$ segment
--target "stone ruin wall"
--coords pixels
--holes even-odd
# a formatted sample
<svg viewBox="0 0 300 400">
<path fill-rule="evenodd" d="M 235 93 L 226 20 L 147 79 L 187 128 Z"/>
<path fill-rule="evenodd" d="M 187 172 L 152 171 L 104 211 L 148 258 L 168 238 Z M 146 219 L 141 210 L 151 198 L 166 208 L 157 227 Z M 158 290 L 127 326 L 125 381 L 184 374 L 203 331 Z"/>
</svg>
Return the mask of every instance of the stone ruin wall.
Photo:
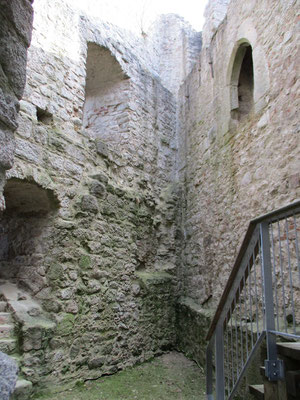
<svg viewBox="0 0 300 400">
<path fill-rule="evenodd" d="M 1 278 L 16 282 L 42 306 L 37 326 L 28 326 L 19 332 L 23 346 L 23 371 L 27 379 L 42 386 L 98 377 L 143 361 L 174 345 L 203 363 L 206 332 L 211 314 L 224 287 L 249 219 L 299 198 L 299 146 L 296 111 L 297 104 L 296 57 L 297 43 L 295 1 L 265 1 L 211 0 L 206 12 L 208 19 L 204 28 L 202 50 L 200 36 L 182 27 L 180 19 L 174 19 L 174 25 L 157 27 L 151 38 L 140 39 L 109 24 L 90 20 L 59 1 L 38 0 L 35 5 L 34 35 L 28 58 L 28 80 L 22 102 L 16 141 L 15 166 L 9 171 L 5 194 L 8 208 L 1 221 L 4 237 L 0 248 Z M 240 39 L 246 39 L 252 44 L 255 72 L 254 111 L 240 121 L 235 119 L 230 106 L 230 76 L 237 44 Z M 167 43 L 168 32 L 179 34 L 182 40 L 179 47 Z M 172 58 L 173 71 L 159 55 L 167 48 Z M 93 58 L 102 60 L 100 78 L 94 74 Z M 176 108 L 176 88 L 190 72 L 185 82 L 181 87 Z M 88 90 L 90 107 L 83 109 Z M 86 88 L 86 70 L 90 76 Z"/>
<path fill-rule="evenodd" d="M 161 85 L 156 72 L 145 68 L 145 62 L 149 57 L 142 45 L 132 46 L 131 35 L 108 24 L 93 23 L 60 1 L 50 2 L 42 0 L 35 3 L 34 33 L 28 56 L 27 83 L 21 105 L 18 131 L 16 137 L 15 164 L 8 174 L 8 181 L 5 191 L 8 207 L 2 219 L 2 229 L 6 236 L 1 249 L 1 278 L 15 282 L 42 306 L 36 328 L 28 326 L 21 331 L 24 375 L 28 380 L 41 386 L 99 377 L 148 359 L 175 344 L 175 317 L 176 269 L 175 222 L 178 203 L 178 189 L 174 183 L 176 142 L 175 133 L 175 105 L 173 95 Z M 101 96 L 87 108 L 97 113 L 96 124 L 82 124 L 86 92 L 86 67 L 89 42 L 89 49 L 99 50 L 103 82 L 99 84 L 99 93 L 90 92 L 91 96 Z M 120 96 L 119 85 L 126 85 L 126 92 Z M 104 85 L 106 81 L 117 81 L 117 86 Z"/>
<path fill-rule="evenodd" d="M 152 27 L 146 39 L 154 66 L 158 73 L 164 87 L 171 91 L 176 98 L 180 87 L 191 71 L 195 63 L 199 59 L 202 43 L 202 36 L 201 32 L 197 32 L 181 17 L 175 14 L 166 14 L 159 17 Z"/>
<path fill-rule="evenodd" d="M 185 188 L 184 193 L 182 226 L 186 240 L 183 246 L 180 272 L 178 278 L 183 285 L 183 297 L 180 301 L 179 323 L 190 331 L 190 335 L 183 335 L 178 331 L 181 348 L 203 360 L 204 353 L 194 345 L 198 342 L 199 329 L 203 331 L 203 318 L 199 323 L 199 311 L 206 319 L 208 311 L 216 307 L 226 283 L 250 219 L 296 200 L 300 193 L 299 153 L 300 147 L 297 111 L 299 107 L 299 81 L 296 76 L 297 72 L 299 33 L 297 29 L 297 1 L 243 1 L 233 0 L 229 3 L 226 16 L 222 21 L 215 18 L 218 26 L 213 28 L 210 20 L 205 24 L 203 35 L 204 40 L 201 58 L 181 89 L 179 117 L 180 130 L 179 155 L 179 169 Z M 250 113 L 239 121 L 230 117 L 230 78 L 237 44 L 247 38 L 253 49 L 254 75 L 254 107 Z M 207 11 L 215 14 L 224 16 L 224 2 L 219 12 L 220 1 L 212 1 Z"/>
<path fill-rule="evenodd" d="M 8 1 L 2 0 L 0 3 L 0 140 L 1 144 L 0 151 L 0 211 L 5 208 L 5 201 L 3 195 L 3 188 L 5 184 L 5 171 L 13 166 L 14 144 L 14 132 L 17 126 L 17 116 L 19 108 L 19 100 L 21 99 L 25 84 L 27 49 L 30 45 L 33 13 L 32 4 L 33 0 L 24 0 L 20 1 L 14 0 Z"/>
</svg>

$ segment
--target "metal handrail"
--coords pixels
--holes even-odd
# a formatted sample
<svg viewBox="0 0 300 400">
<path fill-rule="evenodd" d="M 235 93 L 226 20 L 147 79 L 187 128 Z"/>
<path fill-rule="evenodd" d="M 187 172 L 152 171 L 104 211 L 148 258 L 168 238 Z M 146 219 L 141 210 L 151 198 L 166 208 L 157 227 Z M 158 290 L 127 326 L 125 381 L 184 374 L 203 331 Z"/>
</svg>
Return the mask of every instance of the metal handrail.
<svg viewBox="0 0 300 400">
<path fill-rule="evenodd" d="M 213 399 L 213 354 L 215 354 L 216 384 L 217 400 L 232 398 L 242 377 L 245 373 L 249 362 L 250 354 L 259 347 L 262 340 L 266 335 L 268 358 L 265 363 L 266 375 L 269 380 L 276 380 L 283 377 L 283 364 L 277 357 L 276 342 L 276 334 L 280 333 L 294 339 L 300 339 L 300 332 L 296 331 L 297 321 L 294 293 L 294 283 L 297 270 L 300 284 L 300 270 L 298 234 L 297 219 L 300 214 L 300 200 L 272 212 L 261 216 L 250 221 L 246 234 L 206 337 L 209 342 L 207 353 L 207 399 Z M 288 316 L 293 324 L 293 333 L 290 332 L 286 322 Z M 287 298 L 291 304 L 291 309 L 287 317 Z M 283 319 L 284 327 L 279 326 Z M 283 269 L 286 262 L 287 268 Z"/>
</svg>

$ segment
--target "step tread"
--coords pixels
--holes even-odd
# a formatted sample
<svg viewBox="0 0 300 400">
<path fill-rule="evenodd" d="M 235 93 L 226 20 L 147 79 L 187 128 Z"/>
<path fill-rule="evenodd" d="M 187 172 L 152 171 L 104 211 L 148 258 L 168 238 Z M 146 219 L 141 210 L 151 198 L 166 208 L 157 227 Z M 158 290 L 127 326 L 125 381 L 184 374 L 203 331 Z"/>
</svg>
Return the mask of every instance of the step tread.
<svg viewBox="0 0 300 400">
<path fill-rule="evenodd" d="M 293 359 L 300 360 L 300 342 L 287 342 L 285 343 L 277 343 L 277 349 L 279 354 Z"/>
<path fill-rule="evenodd" d="M 3 330 L 3 331 L 5 330 L 9 330 L 14 328 L 14 325 L 12 324 L 0 324 L 0 331 Z"/>
<path fill-rule="evenodd" d="M 11 338 L 11 337 L 9 338 L 0 338 L 0 343 L 6 343 L 4 344 L 12 343 L 16 343 L 17 341 L 17 339 L 15 338 Z"/>
<path fill-rule="evenodd" d="M 14 325 L 10 324 L 1 324 L 0 327 L 0 338 L 9 338 L 13 336 L 14 330 Z"/>
<path fill-rule="evenodd" d="M 250 385 L 249 388 L 250 393 L 254 395 L 257 399 L 259 399 L 263 400 L 264 398 L 264 385 Z"/>
<path fill-rule="evenodd" d="M 12 316 L 10 312 L 0 312 L 0 325 L 5 324 L 12 322 Z"/>
</svg>

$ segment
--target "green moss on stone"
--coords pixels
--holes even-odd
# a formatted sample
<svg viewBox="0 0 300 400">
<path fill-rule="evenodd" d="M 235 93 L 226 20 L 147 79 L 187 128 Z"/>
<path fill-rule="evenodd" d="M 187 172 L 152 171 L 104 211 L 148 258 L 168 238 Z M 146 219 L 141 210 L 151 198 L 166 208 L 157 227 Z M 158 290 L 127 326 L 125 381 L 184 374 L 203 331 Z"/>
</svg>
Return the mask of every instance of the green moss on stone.
<svg viewBox="0 0 300 400">
<path fill-rule="evenodd" d="M 64 274 L 62 266 L 59 264 L 55 264 L 57 263 L 53 264 L 49 267 L 47 275 L 49 279 L 56 281 L 57 280 L 62 280 Z"/>
<path fill-rule="evenodd" d="M 91 268 L 91 257 L 88 255 L 82 255 L 79 262 L 79 267 L 84 270 Z"/>
<path fill-rule="evenodd" d="M 73 314 L 67 313 L 66 313 L 63 318 L 58 324 L 57 327 L 57 331 L 58 335 L 65 336 L 70 334 L 71 332 L 72 334 L 73 326 L 75 321 L 75 317 Z"/>
</svg>

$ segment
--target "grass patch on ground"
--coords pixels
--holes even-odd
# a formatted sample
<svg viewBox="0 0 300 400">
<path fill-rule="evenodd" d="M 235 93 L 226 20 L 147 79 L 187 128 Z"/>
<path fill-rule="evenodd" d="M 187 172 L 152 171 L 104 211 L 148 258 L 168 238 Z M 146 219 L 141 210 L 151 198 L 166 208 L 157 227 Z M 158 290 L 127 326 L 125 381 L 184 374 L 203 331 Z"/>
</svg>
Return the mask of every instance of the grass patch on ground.
<svg viewBox="0 0 300 400">
<path fill-rule="evenodd" d="M 101 378 L 95 381 L 87 381 L 80 387 L 75 388 L 62 393 L 57 393 L 54 395 L 48 395 L 36 396 L 35 399 L 46 400 L 205 400 L 205 379 L 204 375 L 194 362 L 189 360 L 181 354 L 176 352 L 171 352 L 146 363 L 120 372 L 111 376 Z"/>
</svg>

